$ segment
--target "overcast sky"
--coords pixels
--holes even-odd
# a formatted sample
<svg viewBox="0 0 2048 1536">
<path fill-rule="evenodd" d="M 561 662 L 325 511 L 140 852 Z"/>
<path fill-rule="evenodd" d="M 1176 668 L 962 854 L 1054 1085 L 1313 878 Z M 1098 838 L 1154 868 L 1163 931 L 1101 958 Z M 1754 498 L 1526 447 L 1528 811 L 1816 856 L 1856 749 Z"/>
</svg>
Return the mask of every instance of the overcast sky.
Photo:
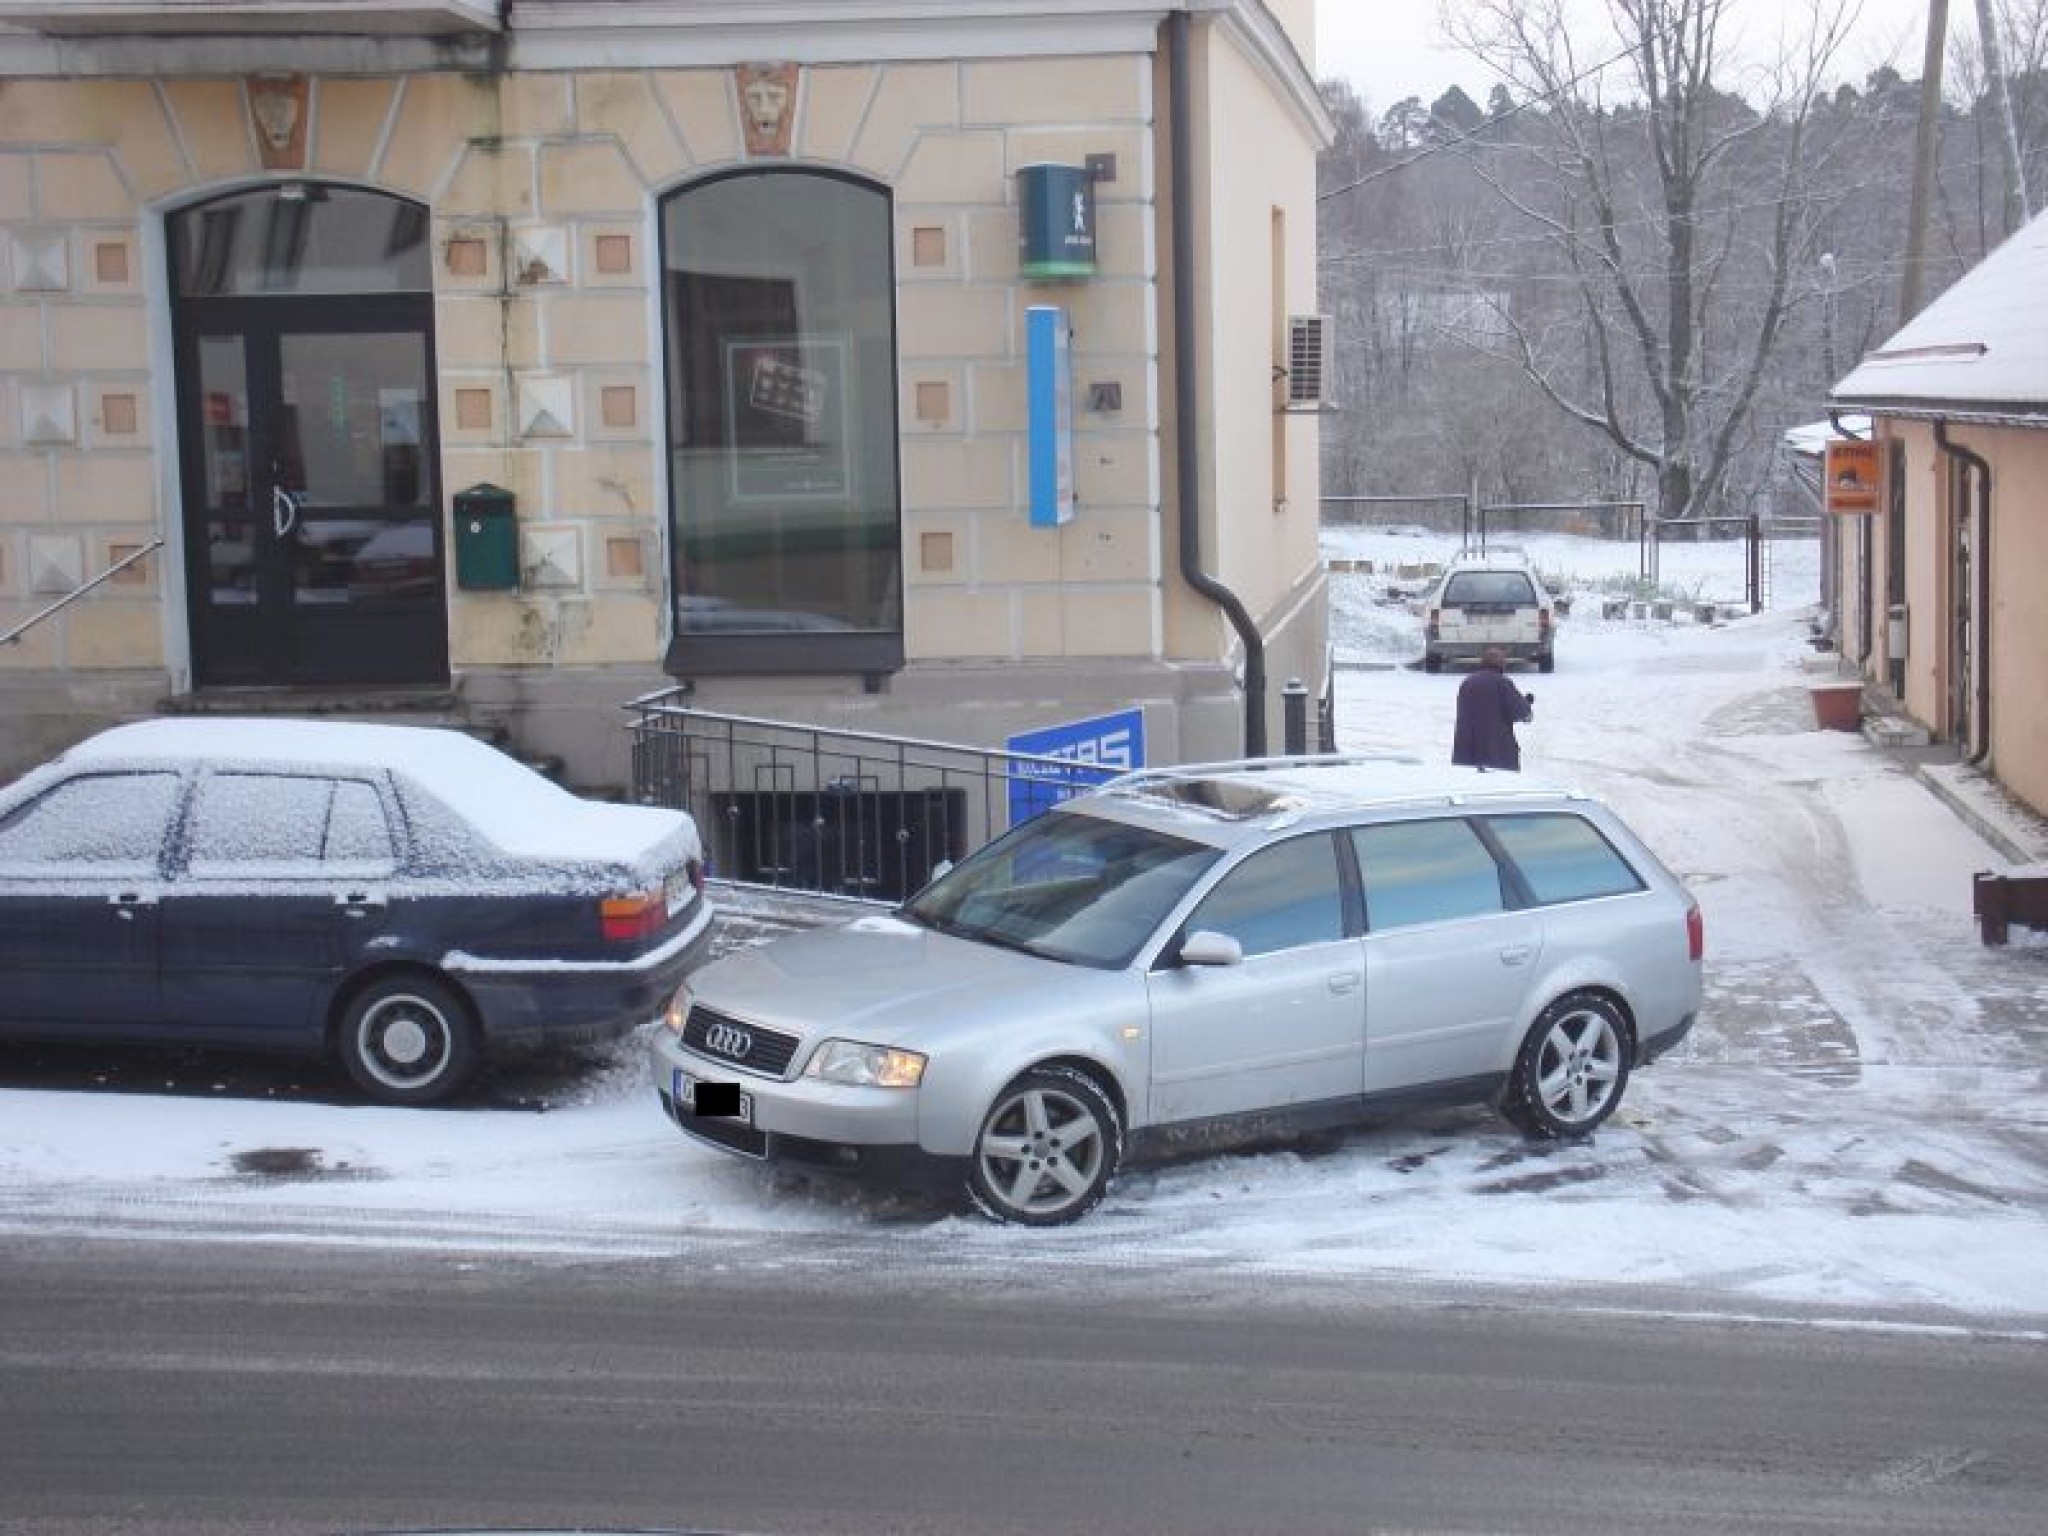
<svg viewBox="0 0 2048 1536">
<path fill-rule="evenodd" d="M 1477 62 L 1443 43 L 1437 0 L 1316 0 L 1318 74 L 1349 80 L 1376 114 L 1411 95 L 1429 102 L 1455 83 L 1482 106 L 1494 80 Z M 1927 0 L 1862 0 L 1860 19 L 1842 55 L 1840 77 L 1859 84 L 1872 69 L 1888 62 L 1909 80 L 1921 77 Z M 1784 0 L 1734 0 L 1733 13 L 1742 34 L 1755 41 L 1774 35 Z M 1966 0 L 1951 0 L 1949 12 L 1951 36 L 1970 39 L 1974 34 L 1974 7 Z M 1598 0 L 1583 0 L 1593 15 L 1601 14 Z"/>
</svg>

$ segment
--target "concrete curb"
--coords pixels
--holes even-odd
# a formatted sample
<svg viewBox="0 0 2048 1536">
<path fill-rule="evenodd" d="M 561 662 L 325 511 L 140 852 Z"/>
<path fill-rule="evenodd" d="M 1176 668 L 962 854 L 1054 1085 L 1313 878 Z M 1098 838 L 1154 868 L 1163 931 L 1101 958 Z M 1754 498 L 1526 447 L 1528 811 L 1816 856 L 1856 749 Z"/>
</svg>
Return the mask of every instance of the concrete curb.
<svg viewBox="0 0 2048 1536">
<path fill-rule="evenodd" d="M 2032 864 L 2048 861 L 2048 829 L 2027 811 L 1999 803 L 2005 797 L 1992 780 L 1983 779 L 1977 793 L 1965 793 L 1950 776 L 1928 762 L 1916 761 L 1908 763 L 1916 778 L 1981 837 L 2013 864 Z"/>
</svg>

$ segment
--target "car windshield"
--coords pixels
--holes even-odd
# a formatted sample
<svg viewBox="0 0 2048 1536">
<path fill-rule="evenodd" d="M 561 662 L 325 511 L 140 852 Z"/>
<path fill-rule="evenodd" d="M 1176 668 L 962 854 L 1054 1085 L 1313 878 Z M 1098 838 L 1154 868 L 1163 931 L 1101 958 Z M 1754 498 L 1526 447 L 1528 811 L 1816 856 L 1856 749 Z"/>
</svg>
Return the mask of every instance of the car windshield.
<svg viewBox="0 0 2048 1536">
<path fill-rule="evenodd" d="M 1217 849 L 1164 833 L 1071 811 L 1053 811 L 1033 819 L 976 853 L 912 898 L 900 911 L 907 919 L 949 934 L 1087 966 L 1117 969 L 1127 964 L 1219 854 Z"/>
</svg>

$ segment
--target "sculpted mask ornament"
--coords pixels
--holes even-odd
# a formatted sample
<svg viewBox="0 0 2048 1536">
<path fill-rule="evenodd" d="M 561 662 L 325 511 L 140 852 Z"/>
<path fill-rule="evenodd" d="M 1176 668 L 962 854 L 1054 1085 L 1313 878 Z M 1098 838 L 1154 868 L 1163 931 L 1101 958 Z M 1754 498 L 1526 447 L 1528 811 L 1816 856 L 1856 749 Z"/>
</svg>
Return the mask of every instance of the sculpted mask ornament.
<svg viewBox="0 0 2048 1536">
<path fill-rule="evenodd" d="M 796 94 L 797 68 L 794 64 L 737 65 L 736 74 L 747 152 L 751 155 L 788 155 L 791 133 L 791 111 Z"/>
<path fill-rule="evenodd" d="M 305 154 L 304 129 L 307 82 L 303 77 L 266 75 L 248 80 L 249 107 L 258 132 L 258 146 L 266 169 L 303 169 Z"/>
</svg>

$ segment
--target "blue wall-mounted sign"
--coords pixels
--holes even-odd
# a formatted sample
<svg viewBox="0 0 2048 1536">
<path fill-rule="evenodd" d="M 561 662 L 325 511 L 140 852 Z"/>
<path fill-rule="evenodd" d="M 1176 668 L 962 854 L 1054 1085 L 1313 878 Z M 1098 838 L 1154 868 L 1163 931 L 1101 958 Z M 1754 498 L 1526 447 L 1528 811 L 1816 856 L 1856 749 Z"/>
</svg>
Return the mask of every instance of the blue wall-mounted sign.
<svg viewBox="0 0 2048 1536">
<path fill-rule="evenodd" d="M 1058 527 L 1070 521 L 1073 515 L 1072 421 L 1068 318 L 1064 307 L 1032 306 L 1026 309 L 1028 436 L 1029 520 L 1032 527 Z"/>
<path fill-rule="evenodd" d="M 1005 745 L 1011 752 L 1061 760 L 1057 763 L 1013 763 L 1009 769 L 1009 807 L 1012 826 L 1087 788 L 1145 764 L 1144 720 L 1141 710 L 1133 709 L 1104 716 L 1046 727 L 1010 737 Z"/>
</svg>

